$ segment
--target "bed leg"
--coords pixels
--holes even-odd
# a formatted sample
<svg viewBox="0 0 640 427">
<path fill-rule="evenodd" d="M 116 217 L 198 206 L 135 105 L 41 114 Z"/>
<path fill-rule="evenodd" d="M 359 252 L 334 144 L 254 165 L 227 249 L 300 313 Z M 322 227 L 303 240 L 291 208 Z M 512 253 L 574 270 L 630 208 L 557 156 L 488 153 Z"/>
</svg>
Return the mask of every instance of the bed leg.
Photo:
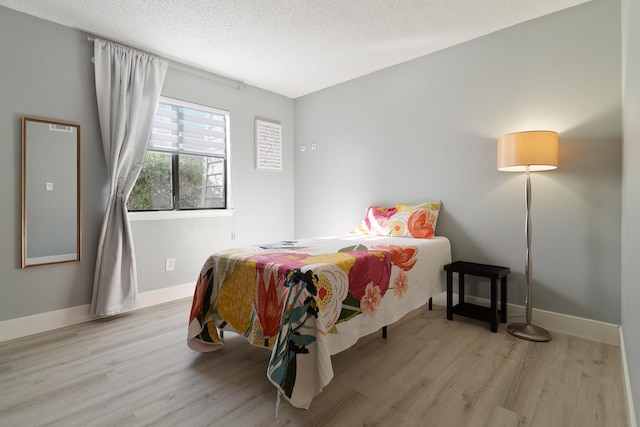
<svg viewBox="0 0 640 427">
<path fill-rule="evenodd" d="M 387 338 L 387 326 L 383 326 L 382 329 L 382 338 L 385 339 Z"/>
<path fill-rule="evenodd" d="M 430 297 L 428 301 L 428 308 L 430 311 L 433 310 L 433 306 L 432 297 Z"/>
<path fill-rule="evenodd" d="M 219 337 L 222 338 L 224 337 L 224 331 L 221 329 L 224 328 L 227 324 L 226 320 L 225 322 L 224 320 L 219 326 Z"/>
</svg>

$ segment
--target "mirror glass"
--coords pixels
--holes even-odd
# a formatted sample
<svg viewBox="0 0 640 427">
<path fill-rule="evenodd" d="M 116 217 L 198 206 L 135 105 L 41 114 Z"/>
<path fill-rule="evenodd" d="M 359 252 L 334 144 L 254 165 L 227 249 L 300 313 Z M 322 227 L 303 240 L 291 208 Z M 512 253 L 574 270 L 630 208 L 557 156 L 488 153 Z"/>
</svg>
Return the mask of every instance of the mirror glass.
<svg viewBox="0 0 640 427">
<path fill-rule="evenodd" d="M 34 118 L 22 117 L 22 268 L 80 261 L 80 125 L 70 123 Z"/>
</svg>

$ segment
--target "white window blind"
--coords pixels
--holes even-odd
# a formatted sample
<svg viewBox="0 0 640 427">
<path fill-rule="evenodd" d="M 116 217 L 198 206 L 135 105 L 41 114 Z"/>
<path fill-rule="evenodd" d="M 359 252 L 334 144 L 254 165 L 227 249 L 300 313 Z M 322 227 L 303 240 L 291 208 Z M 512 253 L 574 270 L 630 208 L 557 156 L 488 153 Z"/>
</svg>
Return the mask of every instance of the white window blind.
<svg viewBox="0 0 640 427">
<path fill-rule="evenodd" d="M 166 100 L 161 98 L 156 112 L 151 136 L 148 147 L 151 150 L 219 157 L 226 158 L 226 145 L 229 113 L 224 110 L 207 109 L 185 102 L 173 100 Z"/>
</svg>

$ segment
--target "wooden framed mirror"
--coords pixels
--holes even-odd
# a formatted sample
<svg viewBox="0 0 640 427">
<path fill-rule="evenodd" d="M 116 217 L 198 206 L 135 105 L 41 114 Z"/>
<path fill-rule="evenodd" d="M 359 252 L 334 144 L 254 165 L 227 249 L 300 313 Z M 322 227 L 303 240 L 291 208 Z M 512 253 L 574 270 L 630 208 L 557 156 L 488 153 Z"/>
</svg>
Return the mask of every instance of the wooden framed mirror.
<svg viewBox="0 0 640 427">
<path fill-rule="evenodd" d="M 74 262 L 79 262 L 81 253 L 80 224 L 80 125 L 76 124 L 29 117 L 22 117 L 22 268 Z"/>
</svg>

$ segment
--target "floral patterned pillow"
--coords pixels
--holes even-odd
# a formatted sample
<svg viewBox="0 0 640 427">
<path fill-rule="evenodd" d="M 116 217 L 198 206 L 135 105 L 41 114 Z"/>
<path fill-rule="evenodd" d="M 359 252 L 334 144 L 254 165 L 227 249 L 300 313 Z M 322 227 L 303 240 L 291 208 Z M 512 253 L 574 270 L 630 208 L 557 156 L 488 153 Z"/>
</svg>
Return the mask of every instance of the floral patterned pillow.
<svg viewBox="0 0 640 427">
<path fill-rule="evenodd" d="M 368 208 L 365 217 L 360 224 L 354 231 L 354 233 L 389 236 L 408 237 L 431 239 L 435 234 L 436 225 L 440 209 L 441 201 L 425 203 L 413 206 L 400 204 L 390 207 L 372 206 Z"/>
</svg>

